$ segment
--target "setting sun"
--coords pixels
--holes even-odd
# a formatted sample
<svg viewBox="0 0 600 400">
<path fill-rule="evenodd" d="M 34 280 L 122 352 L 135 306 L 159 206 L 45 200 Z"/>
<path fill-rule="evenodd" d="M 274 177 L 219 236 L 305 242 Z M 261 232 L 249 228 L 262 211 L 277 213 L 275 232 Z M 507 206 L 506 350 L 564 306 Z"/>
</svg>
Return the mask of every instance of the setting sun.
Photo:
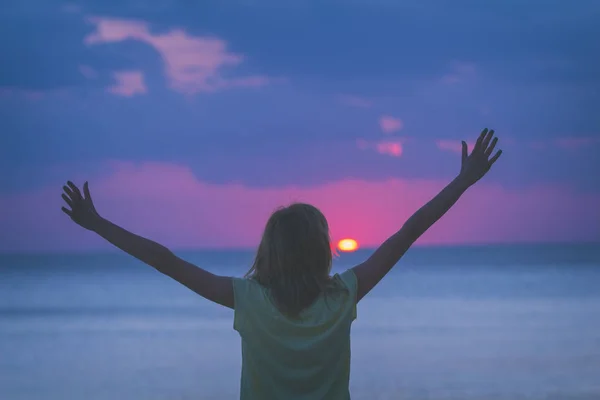
<svg viewBox="0 0 600 400">
<path fill-rule="evenodd" d="M 350 252 L 354 251 L 358 249 L 358 245 L 357 241 L 353 239 L 347 238 L 348 239 L 343 239 L 338 242 L 338 250 L 346 252 Z"/>
</svg>

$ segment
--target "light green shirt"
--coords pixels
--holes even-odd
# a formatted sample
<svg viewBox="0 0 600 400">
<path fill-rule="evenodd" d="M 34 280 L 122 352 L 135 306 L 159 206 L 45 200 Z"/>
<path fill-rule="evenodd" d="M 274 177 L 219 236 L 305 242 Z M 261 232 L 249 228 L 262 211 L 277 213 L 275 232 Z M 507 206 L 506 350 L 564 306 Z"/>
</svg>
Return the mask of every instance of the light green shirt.
<svg viewBox="0 0 600 400">
<path fill-rule="evenodd" d="M 311 306 L 301 312 L 298 318 L 292 319 L 281 313 L 272 302 L 267 289 L 251 279 L 233 278 L 235 300 L 234 329 L 239 332 L 242 342 L 242 367 L 240 400 L 287 400 L 307 399 L 350 400 L 349 387 L 350 363 L 350 325 L 356 317 L 357 279 L 352 269 L 332 277 L 335 288 L 334 293 L 320 296 Z"/>
</svg>

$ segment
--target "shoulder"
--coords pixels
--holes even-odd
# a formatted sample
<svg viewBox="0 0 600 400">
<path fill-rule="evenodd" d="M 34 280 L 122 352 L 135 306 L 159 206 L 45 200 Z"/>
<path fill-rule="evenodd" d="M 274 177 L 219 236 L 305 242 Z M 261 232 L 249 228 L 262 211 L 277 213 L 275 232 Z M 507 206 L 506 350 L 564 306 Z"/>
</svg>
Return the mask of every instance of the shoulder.
<svg viewBox="0 0 600 400">
<path fill-rule="evenodd" d="M 345 289 L 349 290 L 351 294 L 356 294 L 357 286 L 357 279 L 356 275 L 352 269 L 349 269 L 343 272 L 335 274 L 332 278 L 333 281 L 339 285 L 343 286 Z"/>
<path fill-rule="evenodd" d="M 247 332 L 246 327 L 254 321 L 253 323 L 264 318 L 265 315 L 269 315 L 273 313 L 274 309 L 269 299 L 268 290 L 254 279 L 250 278 L 239 278 L 235 277 L 232 282 L 234 295 L 234 329 L 240 332 Z"/>
<path fill-rule="evenodd" d="M 234 300 L 240 299 L 240 302 L 249 297 L 261 295 L 261 298 L 264 294 L 266 289 L 261 285 L 254 279 L 250 278 L 243 278 L 233 277 L 232 281 L 234 293 Z M 235 308 L 237 308 L 238 304 L 235 304 Z"/>
<path fill-rule="evenodd" d="M 352 320 L 356 319 L 357 315 L 357 288 L 358 290 L 357 278 L 353 270 L 349 269 L 341 273 L 336 274 L 331 278 L 336 286 L 346 292 L 347 296 L 343 296 L 347 299 L 344 303 L 345 305 L 350 311 Z"/>
</svg>

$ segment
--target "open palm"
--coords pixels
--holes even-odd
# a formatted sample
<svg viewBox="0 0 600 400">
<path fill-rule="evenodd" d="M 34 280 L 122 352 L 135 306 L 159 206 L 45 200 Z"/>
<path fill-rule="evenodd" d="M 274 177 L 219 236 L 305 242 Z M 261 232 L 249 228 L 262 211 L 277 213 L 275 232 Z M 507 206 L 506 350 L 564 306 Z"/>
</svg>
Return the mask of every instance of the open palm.
<svg viewBox="0 0 600 400">
<path fill-rule="evenodd" d="M 88 184 L 86 181 L 83 187 L 84 193 L 83 197 L 78 187 L 70 181 L 68 181 L 67 185 L 63 186 L 64 193 L 61 195 L 68 207 L 61 207 L 62 211 L 70 217 L 77 224 L 89 230 L 93 230 L 94 226 L 101 219 L 94 205 L 89 190 Z"/>
<path fill-rule="evenodd" d="M 462 162 L 460 174 L 470 185 L 474 184 L 486 174 L 502 153 L 502 150 L 499 150 L 491 157 L 499 138 L 494 137 L 494 130 L 489 130 L 486 128 L 481 133 L 477 140 L 475 146 L 469 156 L 466 142 L 462 141 Z"/>
</svg>

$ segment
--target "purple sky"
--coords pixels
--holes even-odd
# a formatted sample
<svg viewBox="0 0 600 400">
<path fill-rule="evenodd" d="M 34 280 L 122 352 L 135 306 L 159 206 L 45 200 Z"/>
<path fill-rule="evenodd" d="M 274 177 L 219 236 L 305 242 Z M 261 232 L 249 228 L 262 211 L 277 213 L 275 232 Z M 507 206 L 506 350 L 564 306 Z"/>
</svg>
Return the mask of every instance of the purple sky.
<svg viewBox="0 0 600 400">
<path fill-rule="evenodd" d="M 484 126 L 496 129 L 504 154 L 492 172 L 422 239 L 421 243 L 468 243 L 542 241 L 600 241 L 600 54 L 596 48 L 600 31 L 600 3 L 594 0 L 564 1 L 401 1 L 379 0 L 282 2 L 273 0 L 166 2 L 113 1 L 49 2 L 37 0 L 13 0 L 0 11 L 0 49 L 5 56 L 0 71 L 0 251 L 53 251 L 106 248 L 101 240 L 75 227 L 60 211 L 61 186 L 68 178 L 79 184 L 88 179 L 99 211 L 119 224 L 173 247 L 254 247 L 268 215 L 277 205 L 303 200 L 321 207 L 331 222 L 333 239 L 352 236 L 365 246 L 374 246 L 401 226 L 405 219 L 447 183 L 460 169 L 459 140 L 473 141 Z"/>
</svg>

